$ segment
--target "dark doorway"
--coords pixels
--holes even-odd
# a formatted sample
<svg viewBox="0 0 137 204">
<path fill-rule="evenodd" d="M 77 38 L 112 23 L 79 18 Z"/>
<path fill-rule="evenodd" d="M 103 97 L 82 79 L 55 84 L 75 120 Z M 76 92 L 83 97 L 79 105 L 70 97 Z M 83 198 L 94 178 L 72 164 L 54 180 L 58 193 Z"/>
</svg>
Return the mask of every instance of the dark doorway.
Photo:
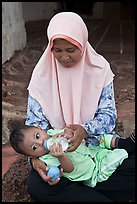
<svg viewBox="0 0 137 204">
<path fill-rule="evenodd" d="M 120 15 L 121 13 L 120 18 L 123 19 L 135 19 L 135 2 L 133 1 L 123 1 L 125 2 L 120 2 L 120 11 L 121 9 Z"/>
<path fill-rule="evenodd" d="M 73 0 L 74 1 L 70 0 L 66 2 L 62 2 L 62 4 L 63 10 L 68 11 L 70 11 L 78 13 L 79 15 L 83 14 L 87 15 L 91 15 L 92 13 L 93 6 L 95 2 L 93 1 L 81 1 L 79 0 L 78 2 Z"/>
</svg>

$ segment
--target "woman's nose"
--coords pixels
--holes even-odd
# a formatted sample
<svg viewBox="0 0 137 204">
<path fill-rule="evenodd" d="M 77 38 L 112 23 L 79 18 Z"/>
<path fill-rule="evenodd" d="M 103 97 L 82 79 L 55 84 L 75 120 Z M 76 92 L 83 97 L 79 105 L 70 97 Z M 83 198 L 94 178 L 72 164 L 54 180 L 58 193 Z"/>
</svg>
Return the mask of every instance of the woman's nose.
<svg viewBox="0 0 137 204">
<path fill-rule="evenodd" d="M 67 53 L 62 53 L 61 55 L 61 59 L 65 61 L 69 59 L 69 57 Z"/>
</svg>

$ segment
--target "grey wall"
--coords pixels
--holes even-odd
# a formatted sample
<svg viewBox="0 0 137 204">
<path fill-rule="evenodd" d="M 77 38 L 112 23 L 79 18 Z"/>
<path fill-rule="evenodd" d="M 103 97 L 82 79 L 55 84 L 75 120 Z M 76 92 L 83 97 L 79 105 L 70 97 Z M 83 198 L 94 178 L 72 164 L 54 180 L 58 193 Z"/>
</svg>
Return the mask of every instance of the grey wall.
<svg viewBox="0 0 137 204">
<path fill-rule="evenodd" d="M 26 38 L 25 23 L 22 16 L 22 3 L 20 2 L 2 2 L 2 64 L 6 61 L 10 59 L 13 55 L 16 50 L 19 50 L 24 48 L 26 44 Z"/>
<path fill-rule="evenodd" d="M 25 21 L 25 22 L 32 21 L 47 19 L 50 19 L 53 15 L 59 11 L 60 11 L 61 7 L 60 9 L 61 4 L 58 2 L 22 2 L 23 17 Z"/>
</svg>

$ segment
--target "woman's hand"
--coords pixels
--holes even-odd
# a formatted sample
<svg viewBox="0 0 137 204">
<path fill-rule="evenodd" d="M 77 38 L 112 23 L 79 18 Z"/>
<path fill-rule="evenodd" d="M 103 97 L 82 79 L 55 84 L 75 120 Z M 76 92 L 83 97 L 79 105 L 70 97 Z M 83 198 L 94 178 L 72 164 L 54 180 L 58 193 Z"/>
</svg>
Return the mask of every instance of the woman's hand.
<svg viewBox="0 0 137 204">
<path fill-rule="evenodd" d="M 72 142 L 72 146 L 70 146 L 67 150 L 67 152 L 71 152 L 77 149 L 77 147 L 81 144 L 83 139 L 87 136 L 87 133 L 85 129 L 81 126 L 77 124 L 71 124 L 66 127 L 69 128 L 73 131 L 73 137 L 69 138 L 68 139 L 69 142 Z"/>
<path fill-rule="evenodd" d="M 69 128 L 65 127 L 64 130 L 64 132 L 54 135 L 54 138 L 60 137 L 64 137 L 68 139 L 72 137 L 73 137 L 74 133 L 72 132 L 74 131 Z"/>
<path fill-rule="evenodd" d="M 58 178 L 54 181 L 51 181 L 52 176 L 47 176 L 47 173 L 49 169 L 48 165 L 47 167 L 44 162 L 36 158 L 32 158 L 32 162 L 33 168 L 37 171 L 44 181 L 49 183 L 49 185 L 54 185 L 58 183 L 60 179 L 60 178 L 61 177 L 63 173 L 63 169 L 60 169 L 60 173 L 60 177 Z"/>
</svg>

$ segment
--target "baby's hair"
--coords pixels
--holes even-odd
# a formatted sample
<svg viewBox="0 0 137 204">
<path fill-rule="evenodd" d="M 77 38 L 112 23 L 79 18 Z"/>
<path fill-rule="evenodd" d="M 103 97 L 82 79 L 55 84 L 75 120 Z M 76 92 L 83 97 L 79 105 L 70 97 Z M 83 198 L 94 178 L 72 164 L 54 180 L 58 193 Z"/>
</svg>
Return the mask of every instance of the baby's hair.
<svg viewBox="0 0 137 204">
<path fill-rule="evenodd" d="M 14 129 L 11 133 L 9 139 L 9 141 L 13 149 L 18 153 L 28 156 L 25 152 L 21 149 L 19 144 L 24 141 L 24 130 L 26 130 L 32 127 L 30 126 L 24 125 L 20 125 Z"/>
</svg>

